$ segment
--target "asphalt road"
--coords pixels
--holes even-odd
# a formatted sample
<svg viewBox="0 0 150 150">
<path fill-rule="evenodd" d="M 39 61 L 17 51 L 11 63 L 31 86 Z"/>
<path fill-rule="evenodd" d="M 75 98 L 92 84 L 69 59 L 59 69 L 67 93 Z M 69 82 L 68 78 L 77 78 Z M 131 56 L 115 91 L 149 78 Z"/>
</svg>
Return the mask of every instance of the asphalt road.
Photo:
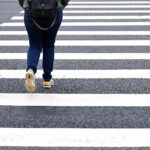
<svg viewBox="0 0 150 150">
<path fill-rule="evenodd" d="M 108 128 L 123 129 L 129 128 L 133 129 L 137 128 L 146 129 L 150 128 L 150 106 L 145 107 L 141 106 L 141 107 L 134 106 L 130 107 L 115 107 L 111 106 L 107 107 L 99 106 L 100 107 L 87 106 L 82 107 L 78 106 L 72 107 L 61 106 L 63 107 L 53 106 L 5 106 L 0 103 L 0 128 L 57 128 L 96 129 L 104 129 Z M 37 78 L 36 83 L 37 87 L 35 93 L 56 94 L 140 94 L 150 94 L 150 80 L 143 78 L 123 78 L 107 79 L 103 78 L 93 79 L 55 79 L 55 86 L 48 90 L 42 89 L 42 80 Z M 121 70 L 128 69 L 126 70 L 150 69 L 150 60 L 138 59 L 137 60 L 131 59 L 127 59 L 123 60 L 119 59 L 113 60 L 106 59 L 90 60 L 91 59 L 83 60 L 60 60 L 56 59 L 54 65 L 54 70 Z M 60 46 L 56 46 L 55 53 L 123 53 L 150 53 L 150 46 Z M 145 26 L 144 23 L 150 21 L 150 19 L 139 20 L 135 19 L 120 19 L 116 20 L 112 19 L 106 20 L 100 20 L 97 19 L 93 20 L 86 20 L 86 22 L 139 22 L 137 21 L 143 22 L 143 26 L 68 26 L 61 26 L 60 31 L 136 31 L 150 31 L 150 26 Z M 143 147 L 113 147 L 71 147 L 41 147 L 9 146 L 1 145 L 0 150 L 150 150 L 150 148 L 145 146 Z M 71 35 L 61 35 L 57 36 L 57 40 L 90 40 L 91 44 L 95 40 L 150 40 L 150 35 Z M 3 78 L 0 73 L 0 99 L 4 99 L 1 94 L 26 94 L 28 93 L 24 88 L 25 79 L 21 79 L 13 78 L 15 79 Z M 9 20 L 14 16 L 24 16 L 19 12 L 22 11 L 17 2 L 13 1 L 9 1 L 0 1 L 0 24 L 10 22 L 24 22 L 20 20 Z M 16 59 L 4 59 L 0 59 L 0 70 L 25 70 L 26 66 L 26 60 Z M 75 14 L 77 16 L 121 16 L 149 16 L 150 13 L 133 13 L 135 14 L 129 13 L 114 13 L 110 14 L 106 13 L 101 14 L 95 13 L 80 14 Z M 28 50 L 28 46 L 0 46 L 0 53 L 26 53 Z M 16 36 L 18 35 L 0 35 L 0 41 L 5 40 L 28 40 L 27 35 Z M 25 26 L 20 27 L 2 26 L 0 25 L 0 31 L 25 31 Z M 109 10 L 106 8 L 97 9 L 83 8 L 66 8 L 66 10 Z M 85 22 L 85 20 L 63 20 L 63 22 Z M 42 70 L 42 62 L 40 59 L 38 69 Z M 143 8 L 141 3 L 141 10 L 150 10 L 150 8 Z M 64 14 L 64 16 L 74 16 L 74 14 L 69 13 L 68 14 Z M 129 8 L 126 10 L 139 10 L 136 8 Z M 122 10 L 124 9 L 114 8 L 110 10 Z M 1 142 L 1 132 L 0 134 L 0 144 Z M 142 0 L 135 0 L 140 2 Z"/>
</svg>

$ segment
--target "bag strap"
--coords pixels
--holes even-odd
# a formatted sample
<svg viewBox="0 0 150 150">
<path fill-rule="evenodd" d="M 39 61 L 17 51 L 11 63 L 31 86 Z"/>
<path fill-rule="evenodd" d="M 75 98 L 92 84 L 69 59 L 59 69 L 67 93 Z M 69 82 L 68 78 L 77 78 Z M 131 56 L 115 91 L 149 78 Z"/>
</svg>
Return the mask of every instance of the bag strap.
<svg viewBox="0 0 150 150">
<path fill-rule="evenodd" d="M 56 15 L 54 19 L 52 24 L 47 28 L 44 28 L 42 27 L 31 17 L 32 20 L 37 27 L 42 30 L 45 31 L 50 30 L 48 29 L 52 28 L 56 21 L 57 15 Z"/>
</svg>

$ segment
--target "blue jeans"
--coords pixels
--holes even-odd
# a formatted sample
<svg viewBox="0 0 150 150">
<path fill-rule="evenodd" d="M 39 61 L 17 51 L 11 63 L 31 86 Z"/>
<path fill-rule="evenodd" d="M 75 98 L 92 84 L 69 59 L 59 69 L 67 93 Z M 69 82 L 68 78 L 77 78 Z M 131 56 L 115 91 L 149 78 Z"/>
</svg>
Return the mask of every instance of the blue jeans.
<svg viewBox="0 0 150 150">
<path fill-rule="evenodd" d="M 25 70 L 32 69 L 33 69 L 34 73 L 38 72 L 37 71 L 37 67 L 39 60 L 41 51 L 43 50 L 43 60 L 42 64 L 43 70 L 43 80 L 46 81 L 50 81 L 52 77 L 51 73 L 53 70 L 54 56 L 55 42 L 56 36 L 62 21 L 63 15 L 63 10 L 61 9 L 57 9 L 57 16 L 56 21 L 53 27 L 46 31 L 41 30 L 35 25 L 30 16 L 29 11 L 25 11 L 24 16 L 24 21 L 26 29 L 28 34 L 29 40 L 29 47 L 27 55 L 27 69 Z M 46 28 L 50 26 L 52 22 L 52 20 L 43 18 L 41 19 L 40 20 L 39 18 L 35 20 L 40 26 Z"/>
</svg>

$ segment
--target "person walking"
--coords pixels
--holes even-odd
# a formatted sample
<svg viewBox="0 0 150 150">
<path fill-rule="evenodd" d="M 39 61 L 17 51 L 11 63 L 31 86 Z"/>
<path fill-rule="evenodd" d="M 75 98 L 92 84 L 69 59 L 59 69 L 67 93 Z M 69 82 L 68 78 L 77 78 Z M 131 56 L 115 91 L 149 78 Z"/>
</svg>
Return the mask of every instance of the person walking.
<svg viewBox="0 0 150 150">
<path fill-rule="evenodd" d="M 53 84 L 54 86 L 54 82 L 52 78 L 52 74 L 51 74 L 53 70 L 54 56 L 55 42 L 58 30 L 59 30 L 63 17 L 63 10 L 68 4 L 69 0 L 57 0 L 57 14 L 55 18 L 55 21 L 49 18 L 32 18 L 29 11 L 30 5 L 29 1 L 31 2 L 32 0 L 18 0 L 20 5 L 24 10 L 24 21 L 25 27 L 27 31 L 29 40 L 29 47 L 27 55 L 27 64 L 26 73 L 25 78 L 26 76 L 25 86 L 26 90 L 30 92 L 34 92 L 36 88 L 35 81 L 35 75 L 37 71 L 38 61 L 39 63 L 40 54 L 43 49 L 43 58 L 42 62 L 43 72 L 42 78 L 43 76 L 43 88 L 50 88 Z M 42 2 L 42 0 L 41 0 L 41 4 Z"/>
</svg>

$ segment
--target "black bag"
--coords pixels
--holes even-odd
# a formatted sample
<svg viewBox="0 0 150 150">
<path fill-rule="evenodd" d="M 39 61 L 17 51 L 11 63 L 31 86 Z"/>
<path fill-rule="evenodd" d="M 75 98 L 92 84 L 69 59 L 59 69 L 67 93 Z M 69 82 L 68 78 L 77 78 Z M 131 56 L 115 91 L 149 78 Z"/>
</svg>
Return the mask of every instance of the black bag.
<svg viewBox="0 0 150 150">
<path fill-rule="evenodd" d="M 28 0 L 30 12 L 31 16 L 35 18 L 55 18 L 55 17 L 57 13 L 57 0 Z"/>
<path fill-rule="evenodd" d="M 36 18 L 51 18 L 53 21 L 52 25 L 48 28 L 43 28 L 39 26 L 39 25 L 37 26 L 41 28 L 39 29 L 46 30 L 50 29 L 55 22 L 57 15 L 57 0 L 28 0 L 30 15 L 33 19 L 34 18 L 33 20 L 35 24 L 37 25 L 37 24 L 34 20 Z"/>
</svg>

